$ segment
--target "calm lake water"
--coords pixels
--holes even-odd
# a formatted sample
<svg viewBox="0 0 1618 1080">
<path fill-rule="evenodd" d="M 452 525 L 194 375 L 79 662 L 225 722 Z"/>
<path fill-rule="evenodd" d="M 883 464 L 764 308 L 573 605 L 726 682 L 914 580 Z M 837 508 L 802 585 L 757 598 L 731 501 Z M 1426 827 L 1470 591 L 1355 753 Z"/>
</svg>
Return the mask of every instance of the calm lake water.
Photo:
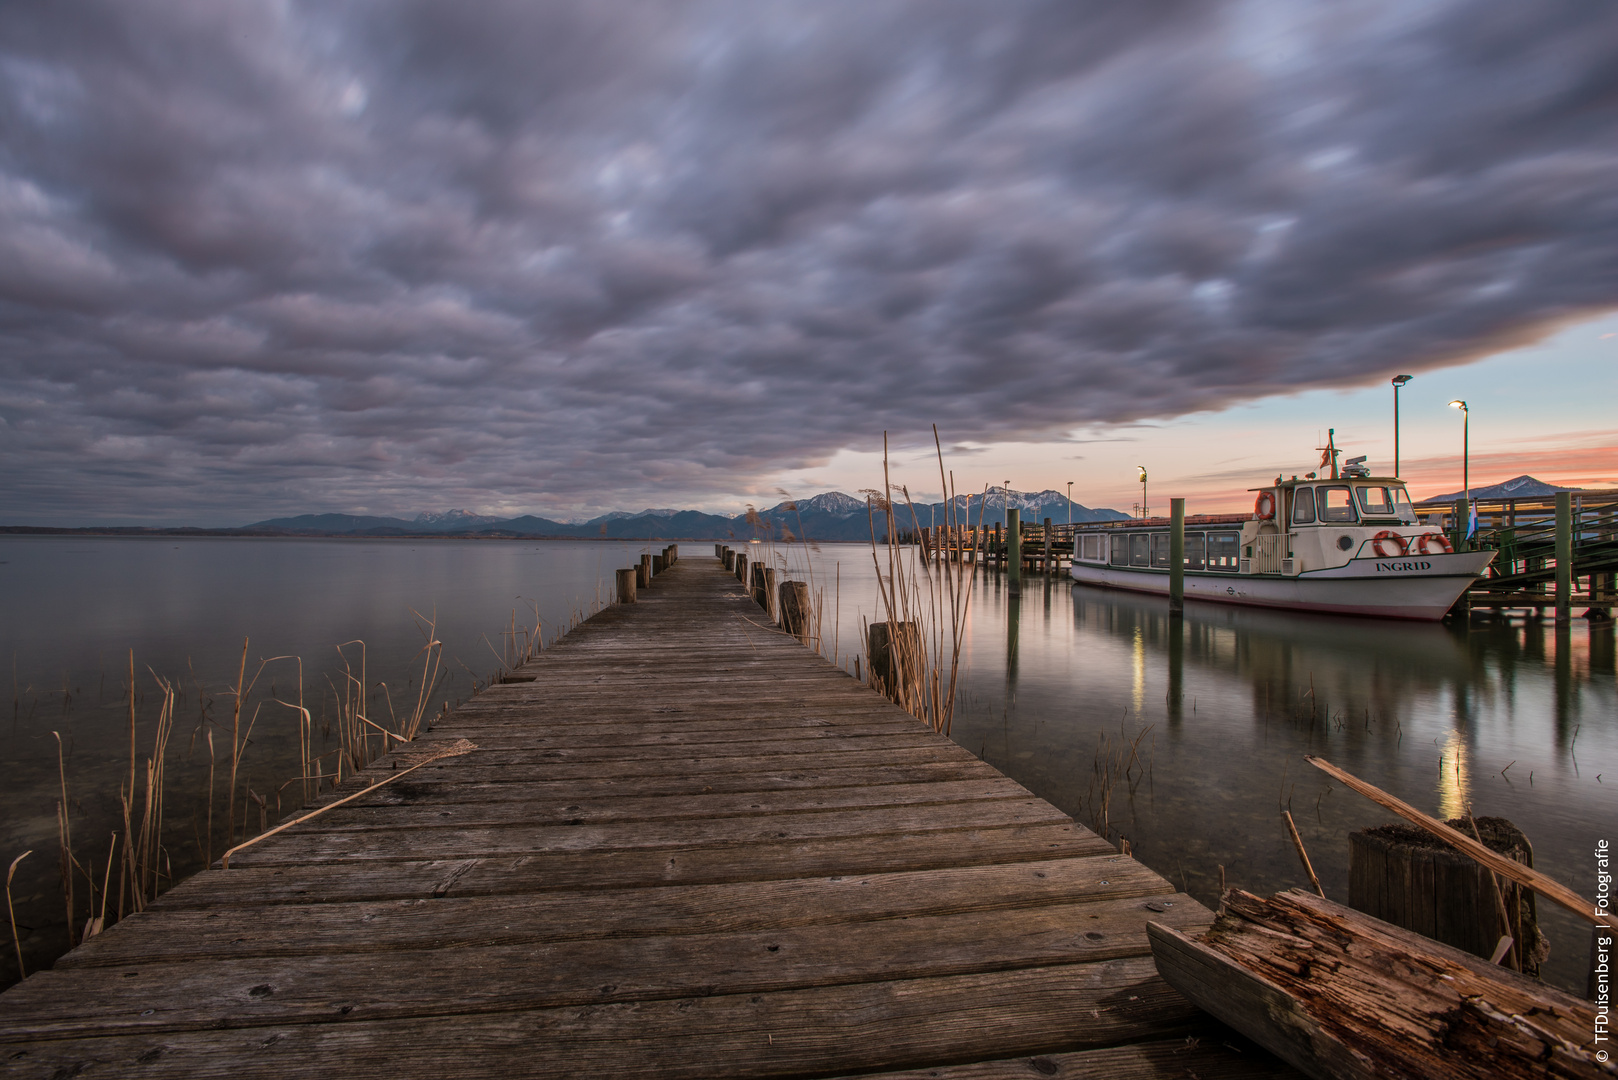
<svg viewBox="0 0 1618 1080">
<path fill-rule="evenodd" d="M 1315 753 L 1431 812 L 1511 818 L 1533 841 L 1537 866 L 1590 896 L 1595 840 L 1618 833 L 1618 717 L 1612 624 L 1477 620 L 1453 626 L 1281 614 L 1191 602 L 1183 620 L 1169 620 L 1165 602 L 1034 577 L 1011 599 L 999 572 L 975 571 L 953 738 L 1086 824 L 1130 842 L 1139 859 L 1211 904 L 1222 864 L 1229 884 L 1262 893 L 1307 884 L 1278 813 L 1290 807 L 1329 897 L 1347 900 L 1347 832 L 1389 817 L 1302 762 Z M 206 791 L 205 724 L 227 722 L 244 636 L 250 657 L 303 656 L 305 702 L 316 718 L 334 712 L 341 671 L 334 645 L 364 639 L 369 683 L 385 683 L 396 706 L 416 699 L 421 632 L 411 610 L 435 615 L 450 674 L 433 696 L 454 703 L 497 668 L 513 622 L 550 638 L 609 598 L 613 571 L 663 544 L 509 541 L 389 541 L 0 537 L 0 646 L 15 668 L 14 715 L 3 751 L 10 781 L 0 793 L 0 858 L 34 849 L 13 886 L 32 971 L 65 944 L 56 872 L 57 730 L 64 738 L 75 845 L 99 875 L 117 808 L 117 779 L 127 767 L 126 651 L 135 649 L 143 756 L 155 700 L 152 670 L 185 687 L 171 744 L 171 790 Z M 854 544 L 762 552 L 802 576 L 811 570 L 827 616 L 827 652 L 851 668 L 867 621 L 878 616 L 877 580 L 869 549 Z M 243 761 L 251 784 L 263 795 L 298 772 L 296 727 L 285 710 L 270 711 Z M 1539 916 L 1553 947 L 1547 979 L 1580 990 L 1589 931 L 1544 903 Z M 179 870 L 201 862 L 196 806 L 170 798 L 171 844 Z M 1103 762 L 1132 746 L 1131 784 L 1116 779 L 1104 821 L 1100 813 Z M 283 701 L 296 692 L 296 669 L 283 660 L 264 674 Z M 686 561 L 708 557 L 711 545 L 685 542 Z M 15 974 L 9 954 L 0 968 L 0 986 Z"/>
</svg>

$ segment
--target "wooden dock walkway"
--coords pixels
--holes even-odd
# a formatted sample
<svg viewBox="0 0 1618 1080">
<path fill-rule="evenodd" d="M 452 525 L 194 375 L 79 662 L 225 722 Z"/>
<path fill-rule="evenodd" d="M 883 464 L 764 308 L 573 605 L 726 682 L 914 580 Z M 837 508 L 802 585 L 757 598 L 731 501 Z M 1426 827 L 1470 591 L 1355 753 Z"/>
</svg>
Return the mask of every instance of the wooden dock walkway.
<svg viewBox="0 0 1618 1080">
<path fill-rule="evenodd" d="M 477 746 L 248 849 L 174 888 L 160 900 L 0 996 L 0 1075 L 8 1077 L 501 1077 L 944 1077 L 1242 1077 L 1294 1075 L 1198 1013 L 1157 977 L 1145 933 L 1148 920 L 1199 930 L 1212 915 L 1167 882 L 772 627 L 734 579 L 706 557 L 682 559 L 631 604 L 605 609 L 519 672 L 534 680 L 496 685 L 461 707 L 399 757 L 463 737 Z M 383 759 L 351 789 L 384 777 L 397 762 Z"/>
</svg>

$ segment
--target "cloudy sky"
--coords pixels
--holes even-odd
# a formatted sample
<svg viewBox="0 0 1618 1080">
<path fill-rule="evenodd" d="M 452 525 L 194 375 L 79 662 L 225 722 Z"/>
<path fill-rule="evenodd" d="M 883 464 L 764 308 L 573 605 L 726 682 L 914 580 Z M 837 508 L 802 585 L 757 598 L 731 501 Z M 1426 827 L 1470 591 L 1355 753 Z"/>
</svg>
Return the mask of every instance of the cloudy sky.
<svg viewBox="0 0 1618 1080">
<path fill-rule="evenodd" d="M 1433 491 L 1457 487 L 1460 434 L 1450 397 L 1474 401 L 1475 480 L 1528 472 L 1566 482 L 1618 484 L 1618 423 L 1618 5 L 1588 0 L 1385 2 L 768 2 L 283 2 L 11 0 L 0 17 L 0 523 L 238 523 L 293 510 L 405 514 L 453 508 L 572 517 L 652 505 L 715 508 L 877 482 L 884 430 L 906 478 L 937 490 L 917 452 L 939 425 L 959 486 L 1064 487 L 1089 504 L 1128 505 L 1137 464 L 1151 464 L 1154 492 L 1219 503 L 1280 467 L 1302 472 L 1327 426 L 1378 461 L 1391 456 L 1390 375 L 1408 372 L 1402 465 Z"/>
</svg>

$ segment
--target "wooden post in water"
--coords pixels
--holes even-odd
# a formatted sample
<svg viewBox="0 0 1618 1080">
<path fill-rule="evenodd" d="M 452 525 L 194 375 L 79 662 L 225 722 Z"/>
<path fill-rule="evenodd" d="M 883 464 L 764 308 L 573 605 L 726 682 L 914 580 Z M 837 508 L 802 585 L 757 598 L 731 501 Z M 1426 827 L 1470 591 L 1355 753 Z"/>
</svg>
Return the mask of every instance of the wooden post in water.
<svg viewBox="0 0 1618 1080">
<path fill-rule="evenodd" d="M 1474 860 L 1411 825 L 1392 824 L 1350 833 L 1350 906 L 1365 913 L 1481 957 L 1490 957 L 1502 936 L 1512 936 L 1514 944 L 1506 959 L 1508 967 L 1535 975 L 1546 951 L 1537 924 L 1534 893 L 1495 875 Z M 1530 868 L 1534 861 L 1529 840 L 1508 820 L 1485 816 L 1475 819 L 1484 845 Z M 1455 818 L 1447 824 L 1470 837 L 1472 822 Z"/>
<path fill-rule="evenodd" d="M 666 568 L 664 555 L 659 554 L 650 556 L 651 562 L 651 573 L 654 578 L 659 574 L 663 573 Z"/>
<path fill-rule="evenodd" d="M 809 629 L 810 595 L 808 582 L 794 580 L 782 582 L 779 587 L 779 622 L 783 629 L 807 644 Z"/>
<path fill-rule="evenodd" d="M 1020 596 L 1022 562 L 1021 558 L 1020 519 L 1020 508 L 1007 508 L 1005 556 L 1008 579 L 1008 596 Z"/>
<path fill-rule="evenodd" d="M 635 603 L 637 598 L 636 590 L 638 566 L 625 569 L 616 570 L 617 598 L 618 603 Z"/>
<path fill-rule="evenodd" d="M 728 571 L 734 570 L 734 560 L 735 554 L 732 549 L 727 546 L 723 548 L 722 558 L 724 568 Z"/>
<path fill-rule="evenodd" d="M 1053 551 L 1052 544 L 1052 519 L 1048 517 L 1043 520 L 1043 553 L 1042 568 L 1048 577 L 1053 573 L 1052 558 Z"/>
<path fill-rule="evenodd" d="M 879 621 L 871 624 L 868 631 L 867 654 L 869 683 L 874 686 L 877 680 L 881 681 L 883 692 L 890 699 L 898 703 L 903 695 L 906 669 L 921 664 L 923 655 L 919 624 L 915 622 L 897 622 Z"/>
<path fill-rule="evenodd" d="M 737 580 L 743 583 L 744 585 L 748 583 L 748 556 L 737 552 L 735 560 L 735 573 Z"/>
<path fill-rule="evenodd" d="M 776 619 L 775 604 L 777 589 L 777 571 L 773 568 L 765 567 L 762 572 L 763 576 L 763 587 L 758 601 L 772 621 Z"/>
<path fill-rule="evenodd" d="M 649 586 L 651 574 L 650 554 L 643 554 L 635 567 L 637 589 L 644 589 Z"/>
<path fill-rule="evenodd" d="M 1555 600 L 1555 617 L 1558 622 L 1568 622 L 1571 617 L 1572 572 L 1573 568 L 1573 526 L 1572 493 L 1567 491 L 1555 492 L 1555 549 L 1556 553 Z"/>
<path fill-rule="evenodd" d="M 1185 498 L 1171 498 L 1171 522 L 1169 546 L 1169 561 L 1170 577 L 1169 608 L 1171 615 L 1184 614 L 1184 580 Z"/>
</svg>

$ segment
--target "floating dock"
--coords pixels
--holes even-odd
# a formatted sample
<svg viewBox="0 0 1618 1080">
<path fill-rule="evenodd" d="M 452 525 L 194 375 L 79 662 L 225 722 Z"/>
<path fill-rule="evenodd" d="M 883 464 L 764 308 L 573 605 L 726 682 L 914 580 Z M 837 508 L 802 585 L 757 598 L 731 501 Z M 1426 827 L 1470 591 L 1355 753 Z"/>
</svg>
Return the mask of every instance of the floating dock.
<svg viewBox="0 0 1618 1080">
<path fill-rule="evenodd" d="M 383 780 L 423 752 L 464 739 L 477 745 L 236 853 L 227 869 L 207 870 L 0 996 L 0 1073 L 8 1077 L 559 1077 L 563 1076 L 718 1077 L 1255 1077 L 1295 1075 L 1196 1010 L 1159 979 L 1149 950 L 1147 921 L 1200 932 L 1213 915 L 1169 883 L 778 630 L 723 567 L 707 559 L 675 562 L 630 603 L 610 607 L 325 801 Z"/>
</svg>

